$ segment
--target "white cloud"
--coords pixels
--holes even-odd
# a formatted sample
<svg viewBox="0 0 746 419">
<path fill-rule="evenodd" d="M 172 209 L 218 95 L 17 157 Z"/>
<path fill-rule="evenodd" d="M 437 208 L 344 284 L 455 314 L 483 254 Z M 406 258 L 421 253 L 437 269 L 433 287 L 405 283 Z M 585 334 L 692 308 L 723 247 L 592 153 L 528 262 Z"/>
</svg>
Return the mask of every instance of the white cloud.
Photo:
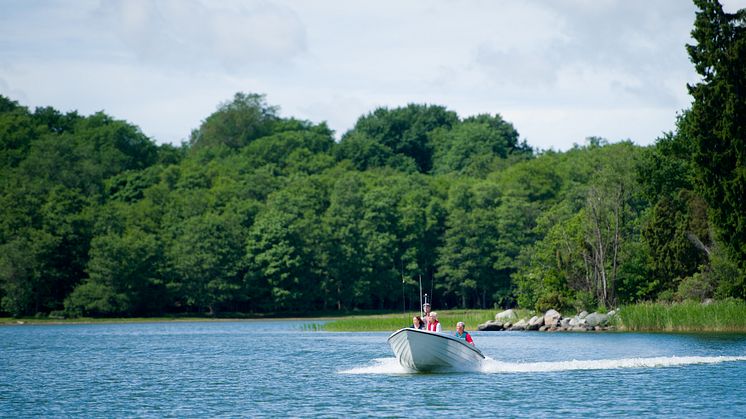
<svg viewBox="0 0 746 419">
<path fill-rule="evenodd" d="M 271 2 L 259 0 L 142 0 L 82 1 L 75 2 L 13 3 L 0 14 L 0 92 L 30 106 L 50 106 L 85 113 L 101 110 L 134 123 L 160 142 L 179 142 L 223 101 L 231 98 L 236 91 L 266 93 L 269 104 L 281 106 L 283 115 L 328 122 L 339 135 L 353 126 L 357 118 L 379 106 L 399 106 L 413 102 L 445 105 L 465 116 L 478 113 L 502 113 L 533 146 L 565 149 L 593 134 L 613 140 L 628 138 L 645 145 L 674 125 L 676 113 L 690 104 L 685 84 L 697 79 L 684 48 L 694 21 L 694 8 L 690 2 L 678 0 L 508 1 L 407 1 L 351 2 L 339 0 L 279 0 Z"/>
<path fill-rule="evenodd" d="M 6 96 L 12 100 L 16 101 L 22 103 L 20 104 L 28 103 L 28 98 L 25 92 L 21 90 L 12 88 L 4 79 L 0 77 L 0 95 Z"/>
<path fill-rule="evenodd" d="M 668 106 L 676 105 L 675 92 L 661 81 L 674 77 L 685 83 L 691 71 L 687 65 L 684 44 L 692 15 L 691 7 L 675 8 L 663 2 L 656 8 L 641 2 L 609 2 L 566 1 L 561 3 L 545 2 L 545 14 L 517 15 L 520 24 L 526 24 L 531 30 L 544 33 L 539 42 L 529 47 L 507 48 L 499 44 L 483 43 L 476 49 L 475 62 L 486 74 L 494 74 L 502 83 L 515 86 L 540 100 L 566 103 L 576 97 L 576 105 L 588 104 L 589 92 L 595 92 L 598 99 L 594 101 L 596 106 L 604 106 L 598 102 L 606 101 L 609 107 L 618 107 L 620 103 L 657 103 Z M 574 92 L 563 88 L 569 81 Z M 516 34 L 517 38 L 524 36 L 525 30 Z M 682 18 L 688 21 L 682 25 Z"/>
<path fill-rule="evenodd" d="M 674 129 L 677 112 L 658 108 L 636 108 L 611 110 L 598 108 L 566 108 L 552 107 L 550 108 L 514 109 L 501 113 L 505 118 L 513 123 L 530 145 L 540 149 L 566 149 L 575 144 L 584 144 L 586 137 L 597 136 L 605 138 L 613 142 L 632 139 L 638 144 L 643 145 L 652 144 L 655 138 L 660 137 L 663 133 Z M 643 138 L 639 138 L 638 133 L 642 131 L 651 134 Z"/>
<path fill-rule="evenodd" d="M 265 2 L 248 2 L 234 8 L 208 7 L 195 0 L 117 0 L 103 2 L 93 16 L 101 22 L 101 29 L 112 28 L 128 49 L 144 63 L 175 68 L 179 71 L 189 72 L 202 69 L 214 69 L 215 64 L 229 70 L 237 71 L 280 63 L 285 64 L 304 52 L 306 47 L 305 30 L 296 14 L 288 8 Z"/>
<path fill-rule="evenodd" d="M 746 0 L 719 0 L 723 7 L 723 10 L 728 13 L 734 13 L 741 9 L 746 8 Z"/>
</svg>

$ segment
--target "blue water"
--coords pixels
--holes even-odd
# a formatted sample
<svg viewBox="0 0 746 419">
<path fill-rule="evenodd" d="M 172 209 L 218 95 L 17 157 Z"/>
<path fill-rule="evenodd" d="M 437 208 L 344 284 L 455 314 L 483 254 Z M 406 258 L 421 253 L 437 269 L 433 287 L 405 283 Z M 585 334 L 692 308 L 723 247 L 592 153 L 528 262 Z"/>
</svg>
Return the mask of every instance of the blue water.
<svg viewBox="0 0 746 419">
<path fill-rule="evenodd" d="M 627 416 L 706 417 L 746 417 L 746 335 L 499 332 L 472 333 L 477 344 L 489 358 L 479 373 L 411 374 L 398 366 L 386 342 L 387 333 L 334 333 L 301 331 L 301 326 L 309 321 L 247 321 L 237 322 L 68 325 L 0 327 L 0 417 L 332 417 L 355 416 L 369 417 L 460 416 L 487 417 Z"/>
</svg>

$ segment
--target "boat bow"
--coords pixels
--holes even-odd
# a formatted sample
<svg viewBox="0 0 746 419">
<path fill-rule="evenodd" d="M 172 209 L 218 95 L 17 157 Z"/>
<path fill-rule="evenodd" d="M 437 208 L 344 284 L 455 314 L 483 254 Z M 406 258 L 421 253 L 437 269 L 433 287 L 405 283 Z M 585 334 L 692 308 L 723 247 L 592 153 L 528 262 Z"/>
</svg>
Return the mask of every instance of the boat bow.
<svg viewBox="0 0 746 419">
<path fill-rule="evenodd" d="M 486 358 L 478 348 L 458 338 L 440 333 L 431 332 L 412 328 L 404 328 L 393 333 L 388 339 L 390 345 L 400 364 L 407 368 L 418 371 L 464 371 L 480 369 L 481 361 Z"/>
</svg>

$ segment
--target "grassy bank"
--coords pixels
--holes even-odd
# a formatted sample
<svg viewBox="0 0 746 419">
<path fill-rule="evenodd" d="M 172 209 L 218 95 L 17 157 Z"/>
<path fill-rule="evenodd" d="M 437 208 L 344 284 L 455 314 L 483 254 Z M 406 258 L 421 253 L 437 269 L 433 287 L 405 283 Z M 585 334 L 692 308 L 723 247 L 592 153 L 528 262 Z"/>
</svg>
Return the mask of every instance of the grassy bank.
<svg viewBox="0 0 746 419">
<path fill-rule="evenodd" d="M 658 303 L 644 303 L 621 307 L 617 321 L 617 325 L 621 330 L 630 331 L 657 331 L 680 332 L 746 332 L 746 302 L 740 301 L 720 301 L 705 305 L 697 302 L 689 302 L 668 304 Z"/>
<path fill-rule="evenodd" d="M 413 316 L 420 314 L 412 312 L 407 314 L 399 313 L 382 315 L 356 316 L 335 320 L 325 324 L 322 330 L 331 331 L 394 331 L 407 326 L 411 325 Z M 478 324 L 483 323 L 488 320 L 492 320 L 499 310 L 490 309 L 488 310 L 437 310 L 439 320 L 444 330 L 455 330 L 455 326 L 458 321 L 463 321 L 466 325 L 466 330 L 475 330 Z"/>
</svg>

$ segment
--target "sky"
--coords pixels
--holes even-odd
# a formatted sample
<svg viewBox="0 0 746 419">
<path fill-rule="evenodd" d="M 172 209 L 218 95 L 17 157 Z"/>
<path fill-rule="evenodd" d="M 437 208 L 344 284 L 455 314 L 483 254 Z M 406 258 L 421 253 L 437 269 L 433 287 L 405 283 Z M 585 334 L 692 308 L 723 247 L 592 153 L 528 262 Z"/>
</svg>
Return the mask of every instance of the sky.
<svg viewBox="0 0 746 419">
<path fill-rule="evenodd" d="M 537 149 L 565 150 L 593 135 L 614 142 L 628 139 L 640 145 L 651 144 L 664 133 L 674 129 L 677 115 L 692 104 L 685 85 L 699 80 L 686 52 L 697 8 L 688 0 L 379 0 L 366 2 L 341 0 L 102 0 L 0 0 L 0 93 L 28 107 L 51 106 L 64 112 L 76 110 L 85 115 L 100 111 L 135 124 L 157 143 L 181 144 L 200 123 L 237 92 L 266 94 L 267 103 L 280 107 L 280 115 L 318 122 L 326 121 L 339 137 L 354 126 L 356 119 L 379 107 L 397 107 L 413 103 L 442 105 L 464 117 L 483 113 L 498 114 L 515 126 L 523 140 Z M 746 0 L 721 1 L 727 13 L 746 7 Z"/>
</svg>

